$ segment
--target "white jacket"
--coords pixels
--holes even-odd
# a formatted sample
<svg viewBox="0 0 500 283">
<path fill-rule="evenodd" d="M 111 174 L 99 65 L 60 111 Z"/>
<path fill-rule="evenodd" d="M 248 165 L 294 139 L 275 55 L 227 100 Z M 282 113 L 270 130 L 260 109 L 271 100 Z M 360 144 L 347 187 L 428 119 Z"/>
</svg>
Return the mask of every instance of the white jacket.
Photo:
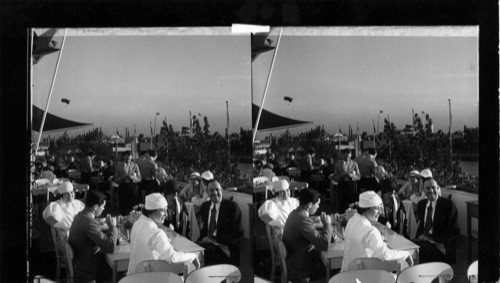
<svg viewBox="0 0 500 283">
<path fill-rule="evenodd" d="M 141 215 L 139 219 L 133 225 L 130 238 L 131 239 L 130 248 L 130 258 L 128 270 L 129 275 L 134 273 L 138 263 L 139 263 L 145 260 L 165 260 L 173 263 L 187 261 L 191 261 L 195 259 L 196 255 L 192 253 L 185 253 L 176 251 L 171 244 L 165 232 L 157 226 L 157 225 L 151 218 Z"/>
<path fill-rule="evenodd" d="M 347 271 L 350 262 L 354 259 L 368 257 L 376 257 L 385 260 L 404 259 L 411 254 L 407 251 L 394 250 L 388 247 L 386 243 L 383 240 L 381 234 L 377 228 L 371 224 L 369 220 L 363 215 L 357 213 L 348 221 L 345 232 L 345 245 L 343 258 L 341 272 Z"/>
<path fill-rule="evenodd" d="M 258 211 L 259 216 L 261 219 L 264 215 L 268 215 L 273 220 L 269 222 L 269 225 L 282 229 L 283 229 L 289 214 L 295 209 L 299 206 L 299 201 L 295 198 L 288 197 L 288 200 L 282 200 L 277 197 L 266 201 L 262 204 Z"/>
<path fill-rule="evenodd" d="M 65 237 L 69 236 L 69 230 L 74 218 L 78 213 L 84 209 L 84 204 L 79 200 L 74 199 L 74 200 L 66 204 L 61 198 L 59 200 L 52 202 L 47 206 L 43 212 L 43 218 L 46 219 L 52 216 L 57 222 L 54 226 L 56 229 L 64 231 Z"/>
</svg>

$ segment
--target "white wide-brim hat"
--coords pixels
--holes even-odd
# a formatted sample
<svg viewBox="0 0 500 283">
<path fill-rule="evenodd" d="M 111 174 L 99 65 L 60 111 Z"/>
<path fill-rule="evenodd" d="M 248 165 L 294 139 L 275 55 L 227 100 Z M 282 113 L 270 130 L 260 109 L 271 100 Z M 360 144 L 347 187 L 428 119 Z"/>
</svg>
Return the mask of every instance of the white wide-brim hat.
<svg viewBox="0 0 500 283">
<path fill-rule="evenodd" d="M 191 172 L 189 179 L 200 179 L 201 177 L 199 173 L 197 172 L 193 172 L 192 174 Z"/>
<path fill-rule="evenodd" d="M 168 204 L 164 196 L 159 193 L 154 193 L 147 195 L 145 199 L 145 209 L 150 210 L 165 209 L 168 205 Z"/>
<path fill-rule="evenodd" d="M 287 180 L 283 179 L 280 179 L 275 182 L 273 182 L 273 192 L 276 193 L 281 192 L 279 191 L 284 191 L 289 189 L 289 184 Z"/>
<path fill-rule="evenodd" d="M 411 178 L 411 176 L 420 177 L 420 174 L 418 170 L 412 170 L 409 175 L 410 175 Z"/>
<path fill-rule="evenodd" d="M 420 176 L 424 178 L 431 178 L 433 177 L 432 173 L 429 169 L 425 169 L 420 172 Z"/>
<path fill-rule="evenodd" d="M 74 189 L 74 188 L 71 182 L 62 182 L 57 188 L 57 192 L 60 194 L 72 192 Z"/>
<path fill-rule="evenodd" d="M 375 207 L 379 206 L 382 204 L 382 200 L 378 194 L 373 191 L 368 191 L 361 193 L 359 196 L 359 201 L 358 205 L 360 208 L 364 208 Z"/>
<path fill-rule="evenodd" d="M 214 178 L 213 173 L 208 170 L 204 172 L 203 172 L 201 176 L 201 178 L 202 178 L 208 181 L 213 180 Z"/>
</svg>

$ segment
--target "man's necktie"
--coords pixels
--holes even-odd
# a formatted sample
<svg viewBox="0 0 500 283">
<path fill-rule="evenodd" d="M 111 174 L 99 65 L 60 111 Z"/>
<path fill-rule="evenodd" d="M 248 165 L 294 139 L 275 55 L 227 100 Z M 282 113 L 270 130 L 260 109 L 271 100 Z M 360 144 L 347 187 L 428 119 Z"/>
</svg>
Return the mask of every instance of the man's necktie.
<svg viewBox="0 0 500 283">
<path fill-rule="evenodd" d="M 432 221 L 432 210 L 433 212 L 432 204 L 429 204 L 428 208 L 427 209 L 427 215 L 425 223 L 424 232 L 425 234 L 429 234 L 433 224 Z"/>
<path fill-rule="evenodd" d="M 209 223 L 208 234 L 210 236 L 214 236 L 214 235 L 216 228 L 216 207 L 214 204 L 213 207 L 211 210 L 210 225 Z"/>
</svg>

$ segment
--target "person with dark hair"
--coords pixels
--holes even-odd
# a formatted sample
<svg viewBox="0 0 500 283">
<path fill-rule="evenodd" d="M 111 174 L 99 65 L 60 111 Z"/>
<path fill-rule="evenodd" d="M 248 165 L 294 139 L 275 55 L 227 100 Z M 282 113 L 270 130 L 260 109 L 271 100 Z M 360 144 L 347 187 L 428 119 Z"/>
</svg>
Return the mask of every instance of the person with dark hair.
<svg viewBox="0 0 500 283">
<path fill-rule="evenodd" d="M 163 260 L 174 263 L 186 261 L 192 261 L 196 267 L 200 267 L 199 261 L 194 253 L 177 252 L 172 245 L 165 231 L 161 228 L 167 216 L 168 203 L 164 196 L 159 193 L 153 193 L 146 196 L 145 201 L 145 209 L 140 217 L 134 224 L 131 231 L 130 254 L 130 259 L 128 269 L 128 275 L 135 273 L 136 268 L 139 263 L 145 260 Z"/>
<path fill-rule="evenodd" d="M 356 202 L 358 199 L 357 186 L 356 181 L 359 180 L 360 173 L 357 164 L 351 158 L 351 152 L 348 148 L 342 151 L 343 155 L 343 159 L 338 161 L 334 168 L 334 172 L 331 177 L 338 183 L 337 188 L 337 193 L 339 201 L 339 211 L 342 212 L 348 208 L 349 204 Z"/>
<path fill-rule="evenodd" d="M 104 234 L 97 219 L 105 209 L 106 199 L 105 195 L 95 190 L 89 190 L 85 199 L 85 208 L 75 216 L 70 229 L 68 241 L 74 251 L 73 264 L 76 282 L 86 282 L 92 280 L 96 280 L 100 282 L 111 279 L 112 275 L 112 271 L 105 259 L 105 253 L 113 253 L 117 239 L 118 231 L 115 225 L 112 221 L 110 215 L 106 215 L 106 223 L 109 228 L 108 232 Z"/>
<path fill-rule="evenodd" d="M 388 178 L 381 184 L 381 188 L 383 204 L 382 214 L 377 221 L 389 227 L 394 231 L 398 233 L 403 235 L 408 238 L 407 227 L 407 221 L 406 212 L 403 204 L 400 198 L 396 193 L 397 189 L 397 185 L 394 178 Z"/>
<path fill-rule="evenodd" d="M 136 161 L 138 167 L 141 175 L 141 180 L 138 186 L 140 193 L 140 201 L 143 202 L 145 198 L 145 196 L 155 191 L 157 188 L 155 178 L 157 168 L 158 170 L 158 166 L 155 162 L 157 157 L 157 151 L 151 150 Z"/>
<path fill-rule="evenodd" d="M 70 156 L 68 159 L 69 163 L 66 168 L 66 173 L 69 170 L 79 170 L 79 168 L 73 156 Z"/>
<path fill-rule="evenodd" d="M 168 212 L 165 220 L 164 225 L 169 227 L 173 230 L 182 235 L 183 230 L 185 224 L 186 226 L 186 235 L 190 235 L 188 230 L 189 226 L 187 222 L 188 220 L 188 213 L 183 201 L 177 196 L 177 184 L 175 180 L 168 180 L 163 188 L 163 194 L 167 201 L 168 205 Z"/>
<path fill-rule="evenodd" d="M 288 268 L 288 279 L 293 282 L 309 282 L 310 278 L 315 279 L 324 278 L 326 271 L 325 266 L 322 262 L 320 256 L 320 251 L 327 251 L 332 237 L 333 229 L 331 222 L 331 217 L 322 212 L 320 217 L 323 227 L 321 231 L 316 231 L 313 220 L 309 217 L 317 212 L 320 202 L 320 195 L 317 191 L 310 189 L 304 189 L 299 192 L 299 207 L 294 210 L 289 214 L 284 227 L 283 234 L 283 241 L 287 249 L 287 254 L 286 261 Z"/>
<path fill-rule="evenodd" d="M 412 267 L 413 261 L 412 257 L 408 251 L 390 249 L 383 240 L 380 231 L 370 222 L 375 222 L 379 219 L 382 203 L 382 199 L 373 191 L 365 191 L 359 195 L 359 201 L 357 211 L 348 222 L 345 231 L 344 256 L 343 254 L 341 272 L 347 271 L 348 267 L 352 260 L 359 258 L 372 257 L 378 258 L 384 260 L 404 259 Z"/>
<path fill-rule="evenodd" d="M 199 245 L 205 248 L 205 266 L 228 263 L 239 267 L 240 259 L 240 240 L 243 235 L 243 231 L 241 225 L 241 212 L 239 206 L 233 201 L 222 198 L 223 189 L 219 182 L 214 180 L 208 183 L 207 191 L 211 201 L 202 203 L 200 212 L 202 221 L 200 235 L 198 242 Z"/>
<path fill-rule="evenodd" d="M 314 169 L 313 157 L 314 158 L 316 154 L 315 150 L 312 147 L 307 153 L 303 155 L 299 163 L 299 167 L 301 172 L 301 181 L 303 182 L 307 182 L 310 186 L 312 170 Z"/>
<path fill-rule="evenodd" d="M 87 157 L 82 158 L 80 166 L 81 178 L 81 182 L 90 186 L 91 186 L 91 175 L 94 169 L 94 166 L 93 161 L 96 155 L 93 150 L 89 150 Z"/>
<path fill-rule="evenodd" d="M 440 188 L 436 181 L 431 177 L 424 181 L 424 188 L 427 199 L 421 200 L 418 204 L 417 214 L 419 219 L 415 242 L 420 246 L 419 253 L 420 263 L 432 262 L 436 261 L 445 262 L 453 265 L 456 261 L 456 237 L 459 233 L 459 229 L 457 223 L 457 210 L 453 201 L 447 198 L 441 197 Z"/>
<path fill-rule="evenodd" d="M 375 178 L 375 169 L 378 165 L 375 159 L 377 155 L 377 151 L 373 148 L 369 148 L 366 153 L 366 154 L 361 157 L 358 157 L 355 161 L 358 165 L 359 170 L 361 179 L 358 182 L 358 188 L 359 194 L 366 190 L 374 186 L 376 181 Z"/>
<path fill-rule="evenodd" d="M 138 190 L 137 183 L 139 183 L 141 179 L 141 174 L 138 167 L 136 163 L 132 162 L 131 152 L 127 151 L 123 153 L 123 162 L 118 163 L 114 176 L 114 182 L 119 184 L 118 191 L 118 201 L 120 213 L 122 215 L 127 215 L 138 202 Z"/>
</svg>

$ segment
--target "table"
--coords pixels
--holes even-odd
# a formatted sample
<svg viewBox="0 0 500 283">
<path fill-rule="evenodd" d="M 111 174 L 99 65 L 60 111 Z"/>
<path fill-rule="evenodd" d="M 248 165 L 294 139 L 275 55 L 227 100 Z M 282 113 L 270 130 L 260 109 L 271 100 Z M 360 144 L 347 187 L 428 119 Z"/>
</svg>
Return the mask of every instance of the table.
<svg viewBox="0 0 500 283">
<path fill-rule="evenodd" d="M 407 222 L 407 232 L 410 239 L 415 239 L 416 234 L 418 227 L 414 210 L 414 203 L 410 200 L 403 200 L 402 202 L 404 206 L 406 212 Z"/>
<path fill-rule="evenodd" d="M 468 258 L 469 262 L 471 262 L 472 254 L 472 244 L 473 238 L 472 240 L 471 225 L 471 218 L 473 217 L 478 219 L 479 215 L 478 204 L 478 200 L 474 200 L 476 201 L 466 201 L 467 209 L 467 234 L 469 247 L 468 254 Z"/>
<path fill-rule="evenodd" d="M 130 244 L 124 240 L 124 243 L 120 245 L 115 245 L 114 253 L 106 253 L 105 258 L 108 265 L 112 268 L 113 278 L 113 283 L 117 283 L 117 272 L 127 271 L 129 263 L 130 257 Z M 191 241 L 185 237 L 173 231 L 171 231 L 162 224 L 160 228 L 167 232 L 168 231 L 169 238 L 171 239 L 171 243 L 175 250 L 182 252 L 187 252 L 196 254 L 196 255 L 199 260 L 202 268 L 204 265 L 204 248 L 195 243 Z"/>
<path fill-rule="evenodd" d="M 344 248 L 344 241 L 340 240 L 340 241 L 330 244 L 328 251 L 322 251 L 320 255 L 322 260 L 326 267 L 326 274 L 327 282 L 330 278 L 330 269 L 337 269 L 341 268 L 343 256 Z M 418 264 L 419 257 L 418 252 L 419 246 L 397 233 L 389 229 L 387 236 L 387 246 L 393 249 L 398 250 L 405 250 L 409 251 L 411 255 L 414 260 L 415 265 Z M 376 228 L 380 230 L 386 227 L 380 223 L 376 222 L 372 223 Z"/>
</svg>

